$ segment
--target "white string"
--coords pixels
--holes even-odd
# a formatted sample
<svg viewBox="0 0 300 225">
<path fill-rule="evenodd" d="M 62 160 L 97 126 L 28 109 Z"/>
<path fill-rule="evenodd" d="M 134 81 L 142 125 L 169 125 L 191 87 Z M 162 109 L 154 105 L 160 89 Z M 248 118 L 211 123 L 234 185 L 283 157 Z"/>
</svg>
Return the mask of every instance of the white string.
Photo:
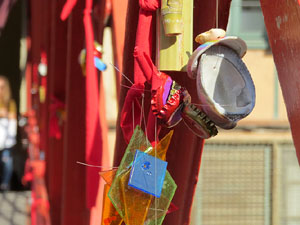
<svg viewBox="0 0 300 225">
<path fill-rule="evenodd" d="M 110 63 L 115 69 L 116 70 L 121 73 L 121 74 L 126 80 L 130 82 L 131 85 L 133 85 L 133 82 L 127 77 L 129 76 L 127 76 L 119 70 L 117 66 L 116 66 L 111 63 Z M 119 85 L 129 89 L 131 88 L 135 90 L 141 90 L 149 92 L 151 92 L 151 90 L 148 90 L 140 88 L 133 88 L 130 86 L 128 86 L 124 84 L 121 84 Z"/>
<path fill-rule="evenodd" d="M 140 88 L 134 88 L 131 86 L 129 86 L 122 84 L 119 85 L 129 89 L 140 90 L 146 91 L 147 92 L 151 92 L 151 90 L 148 90 Z"/>
<path fill-rule="evenodd" d="M 110 63 L 117 71 L 121 73 L 121 75 L 131 83 L 132 86 L 133 84 L 133 83 L 124 73 L 119 70 L 119 68 L 111 63 Z"/>
<path fill-rule="evenodd" d="M 137 90 L 142 90 L 144 89 L 135 88 L 125 85 L 121 84 L 121 86 L 122 86 L 129 89 L 131 88 Z M 202 104 L 192 103 L 192 104 L 200 106 L 208 106 L 208 104 Z M 224 105 L 218 104 L 221 106 L 236 106 L 233 104 L 228 104 Z M 151 92 L 151 90 L 146 90 L 146 89 L 143 91 Z M 144 117 L 144 125 L 146 125 L 146 122 Z M 144 111 L 143 110 L 143 115 L 145 115 Z M 144 99 L 144 94 L 143 97 Z"/>
<path fill-rule="evenodd" d="M 154 149 L 155 147 L 154 151 L 155 149 L 155 158 L 157 158 L 157 148 L 156 150 L 157 144 L 157 117 L 155 117 L 155 144 Z M 154 198 L 155 204 L 155 224 L 157 225 L 157 199 L 156 197 Z M 157 160 L 155 160 L 155 177 L 157 174 Z M 156 178 L 155 180 L 155 194 L 156 192 Z"/>
<path fill-rule="evenodd" d="M 144 120 L 145 132 L 146 137 L 148 138 L 146 126 L 145 114 L 144 107 L 144 94 L 142 94 L 142 113 L 141 117 L 142 115 L 140 122 L 140 127 L 142 123 L 142 119 Z M 119 68 L 111 63 L 110 64 L 119 72 L 120 72 L 123 77 L 131 83 L 131 85 L 133 85 L 133 82 L 123 73 L 119 70 Z M 140 88 L 134 88 L 131 86 L 123 85 L 125 84 L 120 84 L 120 86 L 130 89 L 138 90 L 142 90 L 147 92 L 151 92 L 151 90 L 148 90 Z M 133 120 L 133 133 L 134 131 L 134 103 L 132 103 Z"/>
<path fill-rule="evenodd" d="M 193 105 L 202 106 L 210 106 L 207 104 L 200 104 L 192 103 Z M 221 105 L 219 103 L 219 106 L 237 106 L 235 104 L 231 104 Z"/>
<path fill-rule="evenodd" d="M 147 126 L 145 116 L 145 112 L 144 108 L 145 110 L 144 99 L 144 93 L 142 96 L 142 104 L 141 111 L 142 115 L 141 120 L 143 120 L 145 133 L 146 139 L 146 143 L 149 139 L 148 140 Z M 141 122 L 142 124 L 142 121 Z"/>
<path fill-rule="evenodd" d="M 114 167 L 100 166 L 88 164 L 78 161 L 75 163 L 90 167 L 101 168 L 112 169 L 116 169 L 119 167 Z"/>
<path fill-rule="evenodd" d="M 133 123 L 133 134 L 134 132 L 134 128 L 135 130 L 134 123 L 135 125 L 134 121 L 134 117 L 135 119 L 134 114 L 134 102 L 132 102 L 132 109 Z"/>
<path fill-rule="evenodd" d="M 142 126 L 142 122 L 144 115 L 144 94 L 142 94 L 142 104 L 141 115 L 140 122 L 140 126 Z M 146 126 L 145 129 L 146 131 Z"/>
<path fill-rule="evenodd" d="M 151 210 L 159 211 L 164 212 L 167 210 L 158 209 L 152 208 L 148 208 Z"/>
<path fill-rule="evenodd" d="M 143 118 L 145 130 L 145 134 L 148 141 L 147 127 L 145 116 L 144 106 L 143 108 L 142 108 L 143 112 L 143 116 L 144 114 Z"/>
</svg>

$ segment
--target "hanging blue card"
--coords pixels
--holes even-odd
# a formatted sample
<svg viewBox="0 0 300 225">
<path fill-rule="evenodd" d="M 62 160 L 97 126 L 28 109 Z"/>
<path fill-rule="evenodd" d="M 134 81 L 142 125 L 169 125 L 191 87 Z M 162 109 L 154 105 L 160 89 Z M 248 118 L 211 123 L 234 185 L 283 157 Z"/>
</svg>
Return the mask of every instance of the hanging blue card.
<svg viewBox="0 0 300 225">
<path fill-rule="evenodd" d="M 135 157 L 133 162 L 129 180 L 128 185 L 132 187 L 159 198 L 160 197 L 166 172 L 167 162 L 159 159 L 155 157 L 151 156 L 146 153 L 136 150 Z"/>
<path fill-rule="evenodd" d="M 98 57 L 94 57 L 94 63 L 96 68 L 100 71 L 102 71 L 106 70 L 107 67 L 105 63 L 100 59 Z"/>
</svg>

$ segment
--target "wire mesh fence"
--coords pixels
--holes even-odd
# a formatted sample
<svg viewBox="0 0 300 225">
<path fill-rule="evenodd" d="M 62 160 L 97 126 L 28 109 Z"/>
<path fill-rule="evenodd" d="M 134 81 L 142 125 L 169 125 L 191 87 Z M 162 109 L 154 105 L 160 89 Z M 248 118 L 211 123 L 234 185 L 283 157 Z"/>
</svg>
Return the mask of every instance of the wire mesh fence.
<svg viewBox="0 0 300 225">
<path fill-rule="evenodd" d="M 239 143 L 210 143 L 205 145 L 197 188 L 192 211 L 192 225 L 300 225 L 300 170 L 293 145 L 290 143 L 279 144 L 275 143 Z"/>
</svg>

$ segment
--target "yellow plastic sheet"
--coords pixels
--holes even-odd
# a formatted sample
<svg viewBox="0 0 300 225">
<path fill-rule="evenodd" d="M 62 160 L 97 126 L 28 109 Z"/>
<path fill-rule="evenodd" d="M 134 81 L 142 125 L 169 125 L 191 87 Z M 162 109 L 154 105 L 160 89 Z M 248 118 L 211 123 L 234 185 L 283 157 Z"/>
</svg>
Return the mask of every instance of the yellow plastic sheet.
<svg viewBox="0 0 300 225">
<path fill-rule="evenodd" d="M 130 174 L 130 170 L 124 174 L 122 176 L 120 180 L 121 188 L 124 202 L 125 210 L 125 215 L 124 220 L 127 225 L 139 225 L 144 224 L 146 218 L 148 213 L 148 209 L 150 205 L 153 196 L 128 186 L 128 182 Z"/>
</svg>

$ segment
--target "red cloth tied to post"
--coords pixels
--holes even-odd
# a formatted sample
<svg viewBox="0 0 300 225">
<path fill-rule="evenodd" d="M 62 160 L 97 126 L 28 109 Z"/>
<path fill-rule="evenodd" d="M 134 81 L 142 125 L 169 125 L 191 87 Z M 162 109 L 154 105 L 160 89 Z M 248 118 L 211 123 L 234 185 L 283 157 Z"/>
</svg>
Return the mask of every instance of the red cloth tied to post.
<svg viewBox="0 0 300 225">
<path fill-rule="evenodd" d="M 160 0 L 139 0 L 140 7 L 138 24 L 136 36 L 136 41 L 134 53 L 134 84 L 127 94 L 121 115 L 121 125 L 124 137 L 127 143 L 128 143 L 133 133 L 134 128 L 132 129 L 127 129 L 133 126 L 133 117 L 132 112 L 139 112 L 134 114 L 135 118 L 140 118 L 141 114 L 140 104 L 135 104 L 139 101 L 137 98 L 142 96 L 137 94 L 134 99 L 132 93 L 136 93 L 136 90 L 130 90 L 138 86 L 143 90 L 144 88 L 144 83 L 147 82 L 152 85 L 151 90 L 156 90 L 160 86 L 159 79 L 159 73 L 157 69 L 153 64 L 151 58 L 152 47 L 153 29 L 152 25 L 153 21 L 153 15 L 156 10 L 160 7 Z M 160 128 L 159 126 L 155 127 L 156 122 L 155 117 L 150 109 L 148 116 L 147 129 L 148 138 L 151 142 L 156 139 L 155 134 L 158 135 Z M 132 107 L 132 102 L 136 102 L 135 103 Z M 134 110 L 131 108 L 134 107 Z M 157 132 L 154 130 L 157 129 Z"/>
<path fill-rule="evenodd" d="M 133 129 L 134 131 L 135 126 L 139 124 L 142 116 L 140 102 L 139 104 L 139 99 L 143 97 L 142 96 L 144 91 L 144 86 L 140 84 L 133 84 L 132 86 L 127 93 L 126 99 L 121 113 L 120 125 L 122 129 L 124 137 L 125 137 L 128 143 L 131 137 Z"/>
<path fill-rule="evenodd" d="M 100 123 L 99 112 L 99 91 L 97 74 L 96 69 L 94 65 L 94 36 L 91 15 L 93 0 L 86 0 L 86 7 L 84 11 L 84 21 L 86 44 L 86 163 L 94 165 L 101 165 L 102 145 L 102 139 Z M 90 208 L 96 205 L 96 199 L 98 190 L 100 177 L 97 170 L 91 167 L 87 167 L 86 180 L 86 191 L 87 207 Z"/>
<path fill-rule="evenodd" d="M 99 114 L 99 91 L 97 74 L 96 69 L 94 65 L 94 35 L 91 14 L 93 4 L 93 0 L 86 0 L 86 3 L 84 11 L 84 19 L 83 19 L 85 31 L 86 47 L 86 119 L 86 140 L 85 159 L 87 164 L 97 165 L 101 165 L 102 150 L 102 137 Z M 100 178 L 96 169 L 95 168 L 87 167 L 86 170 L 86 203 L 88 208 L 92 208 L 96 204 L 96 200 L 98 191 L 99 183 Z M 77 1 L 78 0 L 67 0 L 66 4 L 65 4 L 61 14 L 61 19 L 64 20 L 68 17 L 71 12 Z"/>
<path fill-rule="evenodd" d="M 160 7 L 160 0 L 139 0 L 140 9 L 139 14 L 138 24 L 136 36 L 136 42 L 135 46 L 138 47 L 138 51 L 144 52 L 150 56 L 151 58 L 152 47 L 153 29 L 152 25 L 153 21 L 153 15 L 156 10 Z M 139 66 L 139 64 L 136 59 L 134 62 L 134 82 L 137 83 L 143 84 L 147 81 L 151 80 L 151 77 L 150 77 L 145 76 L 143 69 Z"/>
</svg>

